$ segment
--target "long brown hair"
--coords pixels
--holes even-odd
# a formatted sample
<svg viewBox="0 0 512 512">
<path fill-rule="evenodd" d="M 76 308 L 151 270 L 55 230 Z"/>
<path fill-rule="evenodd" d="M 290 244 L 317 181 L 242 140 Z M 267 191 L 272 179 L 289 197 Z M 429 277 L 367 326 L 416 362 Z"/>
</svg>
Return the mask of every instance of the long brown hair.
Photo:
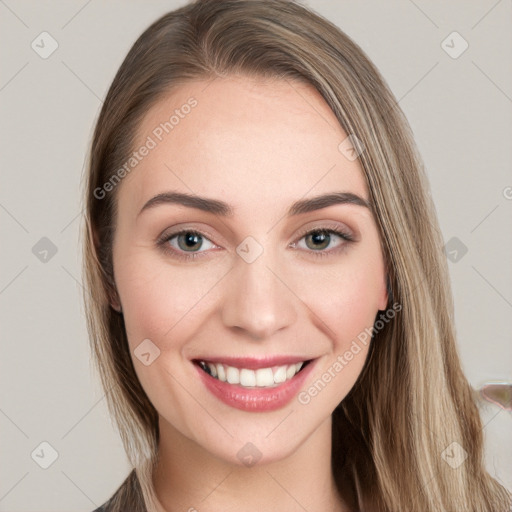
<svg viewBox="0 0 512 512">
<path fill-rule="evenodd" d="M 109 503 L 108 511 L 153 509 L 152 470 L 158 454 L 158 414 L 139 383 L 130 356 L 123 318 L 109 303 L 115 295 L 112 260 L 112 238 L 115 227 L 117 186 L 106 194 L 104 184 L 113 179 L 132 151 L 137 130 L 147 110 L 174 88 L 190 80 L 212 78 L 234 74 L 309 83 L 320 92 L 347 134 L 355 134 L 365 147 L 359 158 L 364 172 L 388 270 L 391 294 L 402 307 L 396 318 L 374 333 L 365 366 L 354 387 L 333 413 L 333 441 L 332 470 L 343 497 L 357 510 L 424 512 L 473 511 L 498 512 L 510 509 L 510 494 L 487 473 L 484 466 L 482 424 L 469 384 L 462 371 L 456 348 L 452 299 L 442 239 L 422 164 L 409 125 L 382 76 L 357 44 L 331 22 L 291 0 L 198 0 L 158 18 L 135 42 L 113 80 L 95 127 L 85 184 L 84 263 L 85 301 L 93 358 L 107 396 L 107 403 L 134 469 Z M 464 451 L 467 457 L 457 468 L 446 463 L 441 453 L 452 446 Z"/>
</svg>

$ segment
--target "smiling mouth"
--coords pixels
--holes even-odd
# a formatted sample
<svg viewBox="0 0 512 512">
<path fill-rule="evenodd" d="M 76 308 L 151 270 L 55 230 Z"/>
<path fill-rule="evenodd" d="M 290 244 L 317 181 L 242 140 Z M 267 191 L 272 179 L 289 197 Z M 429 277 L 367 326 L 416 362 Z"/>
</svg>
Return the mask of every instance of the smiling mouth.
<svg viewBox="0 0 512 512">
<path fill-rule="evenodd" d="M 291 364 L 256 369 L 238 368 L 222 363 L 215 363 L 202 360 L 196 360 L 193 362 L 206 373 L 213 378 L 222 382 L 243 387 L 248 389 L 267 388 L 274 388 L 280 386 L 285 383 L 294 378 L 296 374 L 302 371 L 312 360 L 308 360 Z"/>
</svg>

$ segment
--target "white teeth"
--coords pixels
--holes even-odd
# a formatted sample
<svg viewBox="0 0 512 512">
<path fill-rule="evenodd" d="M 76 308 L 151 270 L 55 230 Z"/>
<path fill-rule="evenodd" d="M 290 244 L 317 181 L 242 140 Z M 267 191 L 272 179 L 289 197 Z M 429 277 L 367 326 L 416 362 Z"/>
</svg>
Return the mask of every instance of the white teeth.
<svg viewBox="0 0 512 512">
<path fill-rule="evenodd" d="M 223 382 L 227 382 L 230 384 L 238 384 L 244 387 L 252 388 L 257 387 L 272 387 L 281 384 L 294 377 L 300 370 L 303 366 L 304 362 L 297 363 L 275 367 L 275 371 L 271 368 L 262 368 L 255 370 L 234 367 L 218 363 L 207 363 L 203 361 L 200 365 L 203 365 L 203 369 L 208 368 L 208 372 L 213 377 Z"/>
<path fill-rule="evenodd" d="M 217 374 L 217 378 L 221 381 L 225 382 L 226 380 L 226 375 L 224 367 L 222 364 L 216 364 Z"/>
<path fill-rule="evenodd" d="M 238 368 L 233 368 L 235 367 L 228 366 L 226 372 L 226 374 L 227 382 L 231 384 L 238 384 L 240 383 L 239 372 Z"/>
<path fill-rule="evenodd" d="M 258 387 L 263 387 L 272 386 L 274 383 L 274 375 L 271 368 L 264 368 L 256 370 L 256 382 Z"/>
<path fill-rule="evenodd" d="M 297 372 L 295 364 L 288 366 L 286 372 L 286 377 L 287 379 L 291 379 L 296 373 Z"/>
<path fill-rule="evenodd" d="M 240 372 L 240 384 L 243 386 L 251 387 L 256 386 L 256 376 L 254 371 L 253 370 L 245 369 L 241 369 Z"/>
<path fill-rule="evenodd" d="M 208 363 L 208 367 L 213 377 L 217 377 L 217 369 L 215 365 L 211 363 Z"/>
<path fill-rule="evenodd" d="M 276 384 L 285 382 L 286 380 L 287 373 L 286 372 L 286 366 L 280 366 L 274 374 L 274 381 Z"/>
</svg>

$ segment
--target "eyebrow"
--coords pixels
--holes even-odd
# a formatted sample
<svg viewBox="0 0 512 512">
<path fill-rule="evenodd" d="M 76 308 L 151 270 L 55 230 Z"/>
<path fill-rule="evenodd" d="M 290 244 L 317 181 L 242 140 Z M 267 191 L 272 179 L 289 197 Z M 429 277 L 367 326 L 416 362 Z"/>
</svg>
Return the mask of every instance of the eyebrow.
<svg viewBox="0 0 512 512">
<path fill-rule="evenodd" d="M 232 207 L 228 204 L 222 201 L 200 196 L 170 191 L 158 194 L 147 201 L 139 212 L 138 216 L 146 210 L 165 204 L 176 204 L 190 208 L 196 209 L 225 217 L 232 217 L 234 213 Z M 291 205 L 286 216 L 294 216 L 322 209 L 334 205 L 351 204 L 371 209 L 370 203 L 365 199 L 351 192 L 338 192 L 320 195 L 309 199 L 302 199 L 295 202 Z"/>
</svg>

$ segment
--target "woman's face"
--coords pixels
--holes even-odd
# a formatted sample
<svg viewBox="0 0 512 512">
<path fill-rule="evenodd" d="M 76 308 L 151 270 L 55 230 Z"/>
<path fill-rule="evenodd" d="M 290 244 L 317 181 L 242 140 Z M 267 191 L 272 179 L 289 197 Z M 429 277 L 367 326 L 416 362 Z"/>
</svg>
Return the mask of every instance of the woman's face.
<svg viewBox="0 0 512 512">
<path fill-rule="evenodd" d="M 127 162 L 126 175 L 113 193 L 118 194 L 118 214 L 113 249 L 114 273 L 134 365 L 141 383 L 160 416 L 160 430 L 236 465 L 251 460 L 265 462 L 284 459 L 321 427 L 330 428 L 330 414 L 354 385 L 367 356 L 369 335 L 378 310 L 387 308 L 385 269 L 376 224 L 367 205 L 368 192 L 358 159 L 347 148 L 347 135 L 321 96 L 312 86 L 281 80 L 272 82 L 230 77 L 184 84 L 149 110 L 140 128 L 133 161 Z"/>
</svg>

